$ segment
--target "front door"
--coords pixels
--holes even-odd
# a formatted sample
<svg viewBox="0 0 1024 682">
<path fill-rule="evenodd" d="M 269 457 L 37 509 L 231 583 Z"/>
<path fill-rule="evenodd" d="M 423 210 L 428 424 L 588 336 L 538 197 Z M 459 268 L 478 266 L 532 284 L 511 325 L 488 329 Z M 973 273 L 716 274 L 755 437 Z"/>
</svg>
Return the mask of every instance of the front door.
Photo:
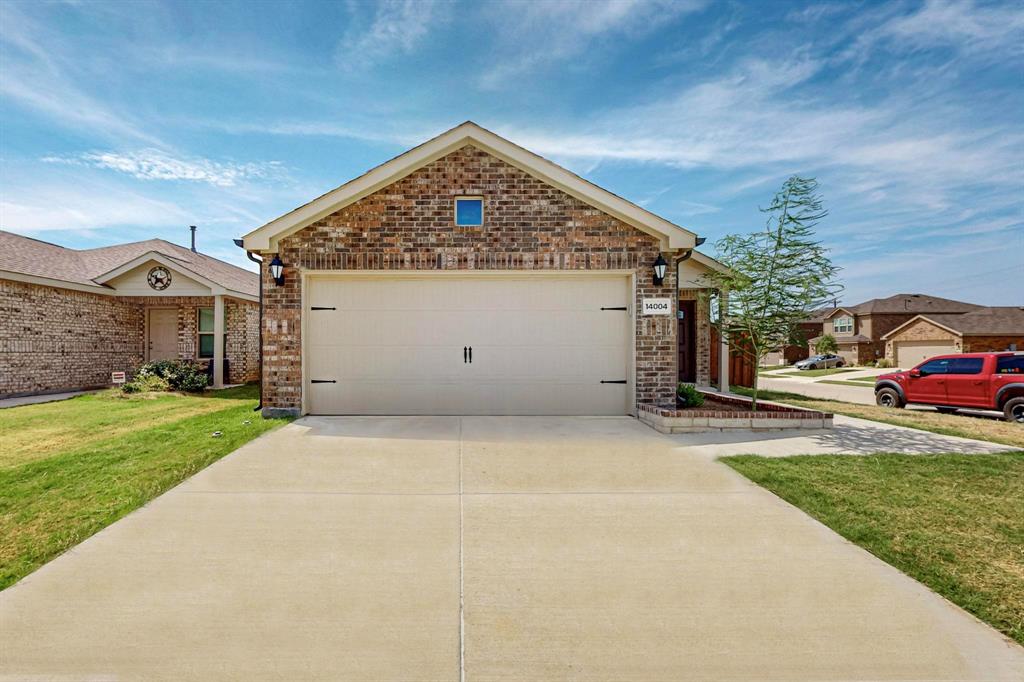
<svg viewBox="0 0 1024 682">
<path fill-rule="evenodd" d="M 684 301 L 679 301 L 678 326 L 678 377 L 680 382 L 695 383 L 696 379 L 696 348 L 695 327 L 696 301 Z"/>
<path fill-rule="evenodd" d="M 149 310 L 148 351 L 148 360 L 171 360 L 177 358 L 177 310 L 173 308 L 155 308 Z"/>
</svg>

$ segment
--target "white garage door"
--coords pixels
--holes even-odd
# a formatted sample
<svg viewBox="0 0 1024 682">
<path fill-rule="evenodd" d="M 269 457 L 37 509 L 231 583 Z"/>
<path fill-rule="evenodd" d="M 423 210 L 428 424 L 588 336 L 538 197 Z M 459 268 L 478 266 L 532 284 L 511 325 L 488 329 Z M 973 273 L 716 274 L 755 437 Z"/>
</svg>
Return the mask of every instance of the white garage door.
<svg viewBox="0 0 1024 682">
<path fill-rule="evenodd" d="M 354 414 L 619 415 L 628 413 L 631 384 L 629 370 L 631 353 L 630 280 L 624 276 L 443 276 L 311 278 L 306 301 L 307 408 L 311 414 Z"/>
<path fill-rule="evenodd" d="M 922 341 L 905 341 L 896 343 L 896 353 L 897 363 L 900 368 L 907 369 L 914 367 L 926 360 L 937 355 L 943 355 L 955 352 L 952 342 Z"/>
</svg>

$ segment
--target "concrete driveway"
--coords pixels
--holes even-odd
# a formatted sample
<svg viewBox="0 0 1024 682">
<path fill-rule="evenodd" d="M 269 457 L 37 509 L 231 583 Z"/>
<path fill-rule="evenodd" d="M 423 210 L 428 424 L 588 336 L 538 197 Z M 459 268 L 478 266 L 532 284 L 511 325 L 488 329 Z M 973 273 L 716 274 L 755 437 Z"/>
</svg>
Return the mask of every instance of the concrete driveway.
<svg viewBox="0 0 1024 682">
<path fill-rule="evenodd" d="M 0 594 L 0 679 L 146 679 L 513 680 L 1024 680 L 1024 650 L 910 579 L 700 452 L 712 443 L 659 434 L 629 418 L 306 418 L 249 444 Z M 750 442 L 732 445 L 754 451 L 762 435 L 748 435 Z"/>
</svg>

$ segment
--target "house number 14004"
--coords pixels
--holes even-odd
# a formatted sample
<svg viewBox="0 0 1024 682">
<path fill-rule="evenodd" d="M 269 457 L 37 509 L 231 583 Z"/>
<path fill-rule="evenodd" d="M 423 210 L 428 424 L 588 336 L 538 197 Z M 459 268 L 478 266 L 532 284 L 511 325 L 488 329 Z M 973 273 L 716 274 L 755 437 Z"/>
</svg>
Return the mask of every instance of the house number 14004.
<svg viewBox="0 0 1024 682">
<path fill-rule="evenodd" d="M 671 299 L 667 298 L 655 298 L 649 299 L 645 298 L 642 302 L 642 310 L 644 315 L 670 315 L 672 311 Z"/>
</svg>

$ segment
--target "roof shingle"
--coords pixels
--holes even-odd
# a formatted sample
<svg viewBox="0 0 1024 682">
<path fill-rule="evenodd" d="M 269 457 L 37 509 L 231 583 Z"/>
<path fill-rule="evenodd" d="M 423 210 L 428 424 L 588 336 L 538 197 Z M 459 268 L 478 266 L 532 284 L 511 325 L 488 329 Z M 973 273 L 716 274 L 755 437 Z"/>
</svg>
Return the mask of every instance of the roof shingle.
<svg viewBox="0 0 1024 682">
<path fill-rule="evenodd" d="M 147 253 L 156 252 L 174 261 L 184 271 L 196 274 L 229 290 L 258 297 L 259 287 L 258 274 L 161 239 L 155 239 L 84 250 L 75 250 L 5 231 L 0 231 L 0 269 L 25 274 L 100 288 L 97 278 Z"/>
</svg>

